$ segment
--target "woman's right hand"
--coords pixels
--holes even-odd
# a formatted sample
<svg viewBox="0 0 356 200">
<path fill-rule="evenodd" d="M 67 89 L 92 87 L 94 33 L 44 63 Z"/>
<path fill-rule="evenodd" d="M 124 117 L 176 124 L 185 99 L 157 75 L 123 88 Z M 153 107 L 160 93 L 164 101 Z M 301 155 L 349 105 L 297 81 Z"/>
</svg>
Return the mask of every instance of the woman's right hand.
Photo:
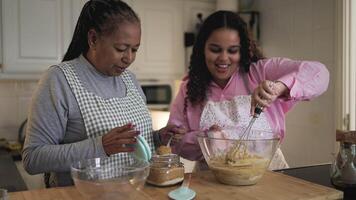
<svg viewBox="0 0 356 200">
<path fill-rule="evenodd" d="M 124 152 L 131 152 L 135 150 L 133 146 L 137 143 L 136 135 L 137 136 L 139 135 L 139 131 L 134 130 L 135 126 L 130 123 L 123 126 L 114 128 L 102 137 L 102 142 L 105 153 L 109 156 L 113 154 Z"/>
<path fill-rule="evenodd" d="M 257 87 L 256 87 L 252 94 L 251 99 L 251 115 L 254 115 L 254 111 L 256 106 L 258 105 L 263 108 L 268 107 L 279 97 L 285 95 L 288 90 L 287 86 L 282 82 L 278 81 L 263 80 Z"/>
<path fill-rule="evenodd" d="M 173 124 L 169 124 L 165 127 L 160 129 L 158 132 L 163 141 L 162 141 L 164 144 L 168 142 L 169 138 L 174 137 L 172 138 L 173 140 L 171 141 L 175 142 L 179 141 L 187 131 L 186 127 L 174 125 Z"/>
</svg>

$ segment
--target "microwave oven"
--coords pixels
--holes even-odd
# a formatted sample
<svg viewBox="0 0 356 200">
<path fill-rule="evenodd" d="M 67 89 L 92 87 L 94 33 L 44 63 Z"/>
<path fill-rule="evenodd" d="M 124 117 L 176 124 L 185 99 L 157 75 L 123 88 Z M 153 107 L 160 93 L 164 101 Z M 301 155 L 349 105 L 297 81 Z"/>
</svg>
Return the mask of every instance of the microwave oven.
<svg viewBox="0 0 356 200">
<path fill-rule="evenodd" d="M 139 81 L 142 89 L 146 97 L 146 101 L 147 105 L 150 110 L 157 110 L 168 111 L 173 98 L 174 91 L 173 93 L 174 86 L 173 83 L 172 83 L 168 81 Z"/>
</svg>

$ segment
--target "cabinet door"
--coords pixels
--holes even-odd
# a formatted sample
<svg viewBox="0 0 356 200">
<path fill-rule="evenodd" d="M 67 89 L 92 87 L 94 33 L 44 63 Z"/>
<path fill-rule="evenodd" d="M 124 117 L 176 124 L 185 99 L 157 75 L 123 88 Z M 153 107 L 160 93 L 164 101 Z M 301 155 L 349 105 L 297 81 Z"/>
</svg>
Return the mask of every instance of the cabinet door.
<svg viewBox="0 0 356 200">
<path fill-rule="evenodd" d="M 60 62 L 66 47 L 69 42 L 72 32 L 72 16 L 70 9 L 72 5 L 70 0 L 2 0 L 3 46 L 3 71 L 6 73 L 36 73 L 41 72 L 48 68 L 49 66 Z"/>
<path fill-rule="evenodd" d="M 134 0 L 132 5 L 134 10 L 137 12 L 141 20 L 142 32 L 141 45 L 137 54 L 136 60 L 130 69 L 134 71 L 138 78 L 150 79 L 167 78 L 180 78 L 184 72 L 184 57 L 183 8 L 183 1 L 179 0 Z"/>
</svg>

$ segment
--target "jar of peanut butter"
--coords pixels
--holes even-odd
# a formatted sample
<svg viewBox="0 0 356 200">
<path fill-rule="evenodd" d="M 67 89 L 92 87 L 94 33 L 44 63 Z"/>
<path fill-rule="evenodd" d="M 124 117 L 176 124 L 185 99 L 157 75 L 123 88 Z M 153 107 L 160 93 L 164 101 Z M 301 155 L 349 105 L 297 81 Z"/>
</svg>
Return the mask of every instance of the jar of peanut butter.
<svg viewBox="0 0 356 200">
<path fill-rule="evenodd" d="M 154 155 L 151 159 L 150 173 L 147 179 L 147 182 L 153 185 L 160 186 L 168 186 L 176 184 L 182 182 L 184 178 L 184 167 L 183 163 L 180 162 L 180 157 L 176 154 L 167 154 L 165 155 Z"/>
</svg>

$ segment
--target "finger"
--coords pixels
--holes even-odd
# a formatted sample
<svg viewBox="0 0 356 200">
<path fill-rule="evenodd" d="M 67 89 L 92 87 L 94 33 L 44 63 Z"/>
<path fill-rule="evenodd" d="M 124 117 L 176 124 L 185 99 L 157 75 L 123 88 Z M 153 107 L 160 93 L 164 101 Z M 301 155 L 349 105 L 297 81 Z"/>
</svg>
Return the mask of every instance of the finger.
<svg viewBox="0 0 356 200">
<path fill-rule="evenodd" d="M 162 127 L 159 131 L 158 129 L 158 132 L 160 135 L 165 135 L 169 133 L 172 128 L 176 126 L 177 125 L 172 124 L 167 124 L 163 129 Z"/>
<path fill-rule="evenodd" d="M 136 144 L 137 142 L 137 140 L 134 136 L 133 138 L 129 138 L 119 139 L 115 140 L 105 141 L 105 144 L 103 142 L 103 145 L 116 145 L 129 144 Z"/>
<path fill-rule="evenodd" d="M 122 133 L 110 132 L 110 133 L 103 135 L 102 139 L 102 143 L 105 144 L 107 144 L 111 142 L 109 141 L 114 141 L 127 138 L 134 138 L 138 136 L 140 132 L 139 131 L 131 130 L 133 131 L 129 131 Z"/>
<path fill-rule="evenodd" d="M 269 101 L 271 101 L 271 100 L 273 97 L 271 94 L 264 90 L 260 90 L 262 91 L 259 91 L 259 95 L 258 95 L 261 99 Z"/>
<path fill-rule="evenodd" d="M 114 128 L 108 133 L 103 136 L 103 141 L 105 137 L 105 140 L 113 140 L 113 139 L 125 137 L 127 134 L 122 135 L 123 133 L 128 132 L 132 132 L 136 131 L 132 128 L 135 127 L 131 124 L 126 124 L 126 125 L 119 127 Z"/>
<path fill-rule="evenodd" d="M 264 81 L 262 85 L 262 86 L 265 91 L 271 95 L 274 95 L 275 91 L 274 93 L 274 82 L 272 81 L 266 80 L 268 81 Z"/>
<path fill-rule="evenodd" d="M 181 140 L 181 138 L 176 138 L 174 136 L 171 142 L 171 144 L 174 143 L 172 144 L 176 143 L 179 143 Z"/>
<path fill-rule="evenodd" d="M 116 133 L 114 136 L 113 138 L 112 136 L 112 140 L 116 140 L 125 139 L 137 137 L 140 133 L 141 132 L 134 130 L 130 130 L 132 131 L 128 131 L 120 133 Z"/>
<path fill-rule="evenodd" d="M 109 135 L 109 137 L 106 137 L 106 139 L 111 140 L 116 140 L 124 138 L 130 138 L 138 136 L 140 132 L 135 130 L 130 130 L 128 131 L 127 131 L 119 133 L 115 132 L 111 132 L 103 136 L 105 136 Z"/>
<path fill-rule="evenodd" d="M 254 111 L 257 103 L 256 98 L 259 98 L 258 93 L 257 95 L 256 89 L 255 91 L 251 96 L 251 104 L 250 113 L 252 117 L 254 115 Z"/>
<path fill-rule="evenodd" d="M 257 104 L 261 107 L 265 107 L 268 106 L 268 102 L 260 97 L 260 95 L 255 94 L 254 97 L 254 102 L 255 100 L 253 108 L 253 112 L 254 114 L 254 110 Z"/>
<path fill-rule="evenodd" d="M 215 125 L 212 125 L 209 129 L 209 131 L 220 131 L 221 129 L 219 125 L 213 124 Z"/>
<path fill-rule="evenodd" d="M 174 140 L 181 140 L 183 137 L 183 135 L 179 134 L 175 134 L 173 137 Z"/>
<path fill-rule="evenodd" d="M 107 146 L 107 154 L 110 155 L 118 153 L 127 152 L 131 152 L 135 151 L 135 148 L 133 147 L 127 146 L 123 144 L 121 145 L 113 145 Z"/>
<path fill-rule="evenodd" d="M 173 133 L 176 134 L 185 134 L 187 130 L 183 127 L 174 127 L 172 130 Z"/>
<path fill-rule="evenodd" d="M 268 100 L 261 99 L 257 101 L 257 103 L 259 106 L 260 107 L 269 107 L 270 104 Z"/>
<path fill-rule="evenodd" d="M 132 130 L 137 126 L 133 125 L 135 124 L 130 123 L 126 124 L 122 126 L 113 128 L 112 131 L 116 132 L 120 132 L 118 133 L 130 130 Z"/>
</svg>

